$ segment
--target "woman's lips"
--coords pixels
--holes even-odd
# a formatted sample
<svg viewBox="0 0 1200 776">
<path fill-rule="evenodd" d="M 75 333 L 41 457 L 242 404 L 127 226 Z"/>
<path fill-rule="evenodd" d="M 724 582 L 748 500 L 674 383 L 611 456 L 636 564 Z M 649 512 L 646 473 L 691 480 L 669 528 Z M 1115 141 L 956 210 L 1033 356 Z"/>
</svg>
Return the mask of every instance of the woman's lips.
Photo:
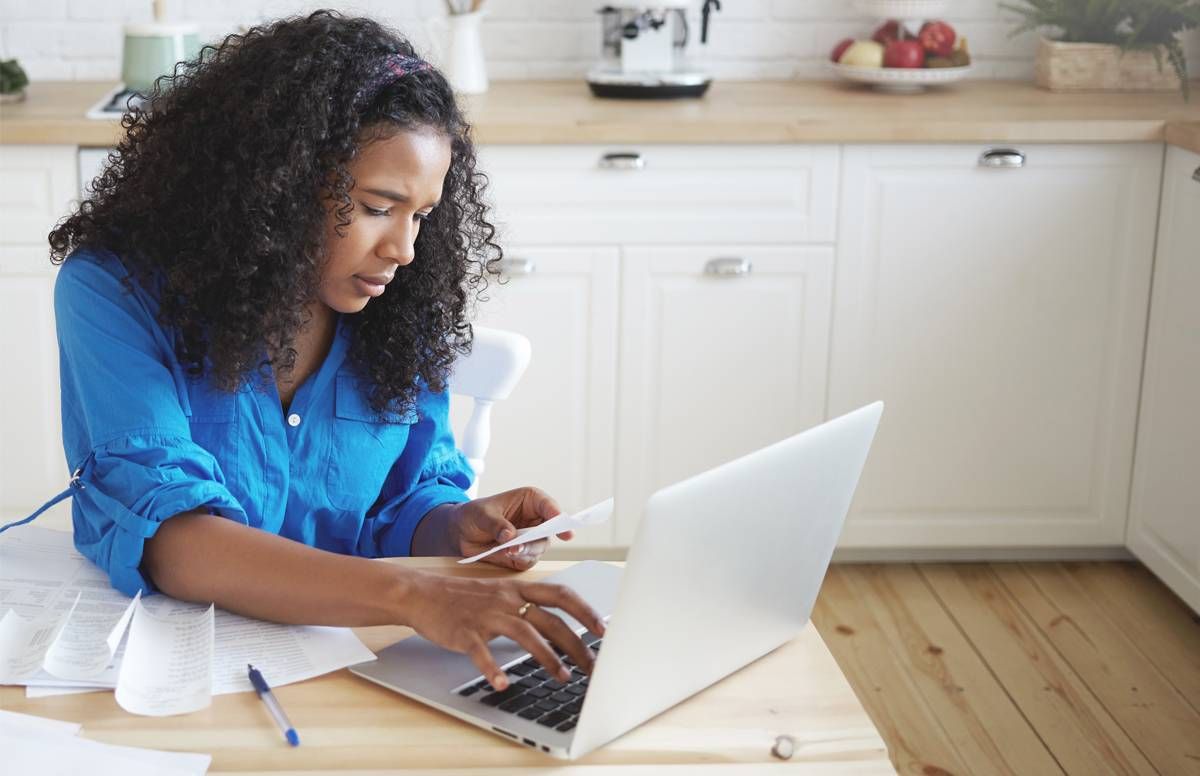
<svg viewBox="0 0 1200 776">
<path fill-rule="evenodd" d="M 380 283 L 380 279 L 376 278 L 369 279 L 356 275 L 353 277 L 360 291 L 367 296 L 378 297 L 384 293 L 387 280 Z"/>
</svg>

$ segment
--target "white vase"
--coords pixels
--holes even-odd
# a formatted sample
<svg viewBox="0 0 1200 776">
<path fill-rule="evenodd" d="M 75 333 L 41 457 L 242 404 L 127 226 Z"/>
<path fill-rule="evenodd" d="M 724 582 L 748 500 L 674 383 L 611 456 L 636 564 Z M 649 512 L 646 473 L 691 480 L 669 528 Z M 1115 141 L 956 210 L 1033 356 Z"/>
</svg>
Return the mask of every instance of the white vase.
<svg viewBox="0 0 1200 776">
<path fill-rule="evenodd" d="M 450 15 L 444 18 L 435 18 L 429 22 L 430 35 L 439 64 L 455 91 L 464 94 L 479 94 L 488 91 L 488 81 L 481 37 L 481 25 L 484 14 L 481 10 L 471 13 Z"/>
</svg>

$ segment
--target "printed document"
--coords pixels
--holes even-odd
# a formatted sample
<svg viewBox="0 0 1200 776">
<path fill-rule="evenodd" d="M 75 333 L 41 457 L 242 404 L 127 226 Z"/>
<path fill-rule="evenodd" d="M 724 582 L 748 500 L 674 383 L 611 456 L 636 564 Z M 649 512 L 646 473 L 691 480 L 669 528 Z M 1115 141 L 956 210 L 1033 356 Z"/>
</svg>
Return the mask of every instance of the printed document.
<svg viewBox="0 0 1200 776">
<path fill-rule="evenodd" d="M 116 689 L 116 702 L 132 713 L 158 715 L 185 713 L 209 706 L 211 695 L 253 690 L 246 673 L 246 663 L 254 663 L 278 686 L 317 676 L 357 663 L 373 660 L 374 656 L 348 628 L 289 626 L 255 620 L 203 605 L 182 602 L 162 595 L 128 598 L 112 588 L 103 572 L 74 549 L 70 533 L 27 526 L 0 537 L 0 684 L 25 684 L 29 697 L 85 691 Z"/>
</svg>

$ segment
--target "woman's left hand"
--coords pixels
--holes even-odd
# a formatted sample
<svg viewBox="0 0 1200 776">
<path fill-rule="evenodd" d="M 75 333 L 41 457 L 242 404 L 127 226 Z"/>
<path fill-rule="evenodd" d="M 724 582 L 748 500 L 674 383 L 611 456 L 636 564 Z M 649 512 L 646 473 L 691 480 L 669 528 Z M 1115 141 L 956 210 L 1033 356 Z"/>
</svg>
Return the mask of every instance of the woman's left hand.
<svg viewBox="0 0 1200 776">
<path fill-rule="evenodd" d="M 469 557 L 515 538 L 517 529 L 536 526 L 559 514 L 561 510 L 555 501 L 539 488 L 523 487 L 456 505 L 447 522 L 448 539 L 461 556 Z M 483 560 L 500 566 L 524 571 L 532 567 L 549 546 L 549 540 L 545 538 L 512 547 L 489 556 Z M 559 539 L 570 540 L 573 534 L 569 531 L 557 535 Z"/>
</svg>

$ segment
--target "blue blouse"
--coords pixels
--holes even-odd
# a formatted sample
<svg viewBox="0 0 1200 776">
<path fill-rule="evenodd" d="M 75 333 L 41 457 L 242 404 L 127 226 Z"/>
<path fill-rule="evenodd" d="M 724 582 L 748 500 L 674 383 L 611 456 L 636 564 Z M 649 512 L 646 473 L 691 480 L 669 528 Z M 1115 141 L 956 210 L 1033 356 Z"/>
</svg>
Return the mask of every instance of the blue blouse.
<svg viewBox="0 0 1200 776">
<path fill-rule="evenodd" d="M 79 249 L 62 265 L 55 285 L 64 449 L 70 471 L 82 468 L 81 489 L 75 489 L 72 509 L 75 543 L 79 551 L 107 572 L 113 585 L 127 595 L 154 590 L 140 570 L 144 542 L 171 516 L 197 508 L 328 551 L 374 557 L 410 554 L 413 532 L 425 513 L 439 504 L 465 502 L 472 474 L 468 463 L 456 447 L 448 420 L 448 394 L 422 390 L 413 414 L 377 413 L 370 408 L 366 391 L 345 359 L 353 330 L 340 315 L 331 350 L 318 371 L 299 386 L 285 417 L 273 378 L 229 393 L 218 390 L 208 379 L 190 379 L 175 355 L 172 338 L 157 322 L 157 302 L 135 279 L 132 294 L 121 283 L 128 271 L 114 254 Z"/>
</svg>

